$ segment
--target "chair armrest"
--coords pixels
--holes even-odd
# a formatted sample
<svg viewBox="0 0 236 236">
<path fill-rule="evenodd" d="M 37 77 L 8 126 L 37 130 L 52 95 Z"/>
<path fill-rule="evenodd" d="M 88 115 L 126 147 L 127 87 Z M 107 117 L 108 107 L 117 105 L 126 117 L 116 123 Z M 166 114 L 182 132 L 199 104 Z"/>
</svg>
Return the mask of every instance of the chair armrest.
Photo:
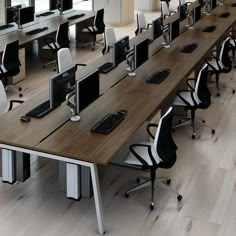
<svg viewBox="0 0 236 236">
<path fill-rule="evenodd" d="M 12 110 L 13 106 L 14 103 L 18 103 L 21 104 L 25 102 L 21 100 L 10 100 L 10 104 L 9 109 L 8 111 Z"/>
<path fill-rule="evenodd" d="M 77 71 L 77 67 L 80 66 L 87 66 L 87 64 L 75 64 L 75 71 Z"/>
<path fill-rule="evenodd" d="M 92 22 L 85 22 L 84 25 L 85 28 L 91 33 L 95 32 L 94 25 Z M 88 27 L 92 27 L 93 31 L 90 31 L 92 30 Z"/>
<path fill-rule="evenodd" d="M 155 139 L 154 135 L 151 133 L 150 128 L 157 128 L 158 126 L 158 124 L 152 123 L 151 123 L 147 125 L 146 129 L 149 136 L 153 139 Z"/>
<path fill-rule="evenodd" d="M 57 48 L 56 44 L 55 39 L 51 38 L 44 38 L 43 40 L 46 45 L 53 51 L 57 49 Z M 54 48 L 51 46 L 51 42 L 53 44 Z"/>
<path fill-rule="evenodd" d="M 196 82 L 196 79 L 192 78 L 188 78 L 190 79 L 187 79 L 187 84 L 189 88 L 193 91 L 194 89 L 190 83 L 190 81 L 192 81 Z"/>
<path fill-rule="evenodd" d="M 212 57 L 216 59 L 217 59 L 216 55 L 214 53 L 218 52 L 216 50 L 212 50 L 211 53 Z"/>
<path fill-rule="evenodd" d="M 188 90 L 179 90 L 178 92 L 177 90 L 177 95 L 187 106 L 191 106 L 191 104 L 179 94 L 182 92 L 191 92 Z"/>
</svg>

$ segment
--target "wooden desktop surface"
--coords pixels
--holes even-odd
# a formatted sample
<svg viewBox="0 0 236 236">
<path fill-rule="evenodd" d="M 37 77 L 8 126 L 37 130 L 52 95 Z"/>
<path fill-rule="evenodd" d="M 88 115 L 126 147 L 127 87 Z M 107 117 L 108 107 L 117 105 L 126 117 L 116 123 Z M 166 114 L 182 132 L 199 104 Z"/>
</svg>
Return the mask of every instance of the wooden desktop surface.
<svg viewBox="0 0 236 236">
<path fill-rule="evenodd" d="M 95 16 L 95 12 L 91 11 L 73 11 L 69 13 L 64 15 L 55 17 L 51 19 L 48 19 L 44 21 L 43 20 L 30 26 L 23 28 L 23 30 L 19 32 L 20 31 L 16 31 L 9 33 L 0 36 L 0 51 L 1 53 L 4 49 L 5 45 L 13 41 L 18 40 L 19 40 L 19 45 L 22 46 L 32 41 L 48 35 L 57 31 L 59 25 L 67 21 L 68 21 L 70 26 L 71 25 L 77 24 L 81 22 L 86 21 L 94 17 Z M 48 29 L 47 30 L 37 34 L 31 35 L 26 35 L 25 33 L 34 29 L 38 28 L 42 28 L 44 27 L 48 27 Z M 72 20 L 67 20 L 67 18 L 73 15 L 79 14 L 81 13 L 85 13 L 86 15 L 80 18 Z"/>
<path fill-rule="evenodd" d="M 41 119 L 33 119 L 28 123 L 21 123 L 18 118 L 48 96 L 43 94 L 39 97 L 27 102 L 5 115 L 1 117 L 0 128 L 0 142 L 6 144 L 44 152 L 81 160 L 103 164 L 107 164 L 112 157 L 123 143 L 134 133 L 143 122 L 153 116 L 156 111 L 160 109 L 163 102 L 170 97 L 174 99 L 176 90 L 181 82 L 196 66 L 202 59 L 206 57 L 209 51 L 235 22 L 236 17 L 234 8 L 229 8 L 225 5 L 214 10 L 211 16 L 206 17 L 197 23 L 194 30 L 188 30 L 171 43 L 171 48 L 162 50 L 153 56 L 143 65 L 136 70 L 137 75 L 133 78 L 127 77 L 115 86 L 110 89 L 102 96 L 81 113 L 81 121 L 76 123 L 69 121 L 62 125 L 70 116 L 69 110 L 66 106 L 62 106 Z M 91 133 L 90 130 L 98 121 L 108 113 L 117 111 L 120 109 L 126 109 L 128 114 L 124 121 L 113 131 L 108 135 L 103 135 Z M 171 72 L 168 78 L 159 85 L 145 83 L 145 79 L 157 70 L 165 69 L 170 68 Z M 186 44 L 195 42 L 199 43 L 197 48 L 193 53 L 189 54 L 180 53 L 178 50 Z M 217 29 L 212 33 L 204 33 L 200 30 L 212 22 L 217 22 Z M 214 16 L 227 10 L 231 12 L 230 18 L 219 18 Z M 115 71 L 107 74 L 107 79 L 118 76 Z"/>
</svg>

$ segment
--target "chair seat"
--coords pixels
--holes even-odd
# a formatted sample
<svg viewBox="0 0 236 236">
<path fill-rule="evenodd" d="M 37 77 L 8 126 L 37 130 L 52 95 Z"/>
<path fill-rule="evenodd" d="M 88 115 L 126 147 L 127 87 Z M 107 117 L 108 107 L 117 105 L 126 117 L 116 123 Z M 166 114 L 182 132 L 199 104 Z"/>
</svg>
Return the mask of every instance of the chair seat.
<svg viewBox="0 0 236 236">
<path fill-rule="evenodd" d="M 44 45 L 42 48 L 42 49 L 47 50 L 51 50 L 51 49 L 48 45 Z M 56 47 L 59 48 L 60 48 L 60 45 L 56 42 L 55 42 Z M 54 43 L 53 43 L 48 44 L 53 48 L 55 47 L 54 44 Z"/>
<path fill-rule="evenodd" d="M 137 153 L 137 154 L 141 156 L 143 160 L 147 162 L 149 166 L 153 166 L 153 164 L 149 155 L 148 151 L 148 147 L 144 147 L 136 146 L 138 147 L 134 147 L 134 149 Z M 130 152 L 129 152 L 126 157 L 125 162 L 127 164 L 135 165 L 139 166 L 143 166 L 143 164 Z M 151 146 L 151 151 L 153 156 L 157 163 L 160 163 L 162 161 L 160 157 L 159 157 L 157 153 L 154 149 L 153 143 L 140 143 L 143 144 Z"/>
<path fill-rule="evenodd" d="M 95 26 L 92 27 L 91 25 L 90 27 L 86 28 L 85 28 L 81 31 L 85 33 L 88 32 L 86 33 L 93 32 L 95 31 L 93 30 L 98 31 L 97 27 Z M 90 30 L 90 31 L 89 32 L 89 30 Z"/>
<path fill-rule="evenodd" d="M 209 72 L 210 71 L 214 71 L 214 69 L 218 71 L 222 70 L 224 67 L 220 61 L 218 61 L 219 65 L 218 65 L 216 60 L 211 60 L 213 61 L 208 61 L 209 65 L 212 65 L 208 67 Z"/>
<path fill-rule="evenodd" d="M 189 105 L 193 107 L 196 106 L 194 102 L 194 101 L 197 102 L 193 97 L 192 93 L 193 95 L 192 91 L 182 91 L 184 92 L 180 92 L 181 97 L 183 97 L 189 104 L 188 104 L 187 104 L 177 95 L 173 103 L 174 106 L 181 106 L 185 107 L 189 106 Z"/>
</svg>

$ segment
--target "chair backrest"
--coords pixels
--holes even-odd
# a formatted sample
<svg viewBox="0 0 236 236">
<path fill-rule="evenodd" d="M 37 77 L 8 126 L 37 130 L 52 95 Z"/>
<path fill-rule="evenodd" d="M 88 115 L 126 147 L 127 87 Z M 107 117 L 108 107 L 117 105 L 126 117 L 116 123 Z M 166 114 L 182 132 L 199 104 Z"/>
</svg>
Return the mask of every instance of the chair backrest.
<svg viewBox="0 0 236 236">
<path fill-rule="evenodd" d="M 105 52 L 106 54 L 113 45 L 116 41 L 116 37 L 115 35 L 114 28 L 108 27 L 110 28 L 106 28 L 105 31 L 105 48 L 106 48 Z"/>
<path fill-rule="evenodd" d="M 6 45 L 3 53 L 2 60 L 2 64 L 6 70 L 8 75 L 13 76 L 17 75 L 20 71 L 20 64 L 21 66 L 19 59 L 19 40 L 12 42 Z"/>
<path fill-rule="evenodd" d="M 156 133 L 154 141 L 154 146 L 155 150 L 158 154 L 158 155 L 162 160 L 165 164 L 166 168 L 169 168 L 175 163 L 176 159 L 176 153 L 177 147 L 172 137 L 172 122 L 173 114 L 172 107 L 170 107 L 166 113 L 161 117 Z"/>
<path fill-rule="evenodd" d="M 163 18 L 164 19 L 169 16 L 170 16 L 170 13 L 168 3 L 165 1 L 161 1 L 161 15 Z"/>
<path fill-rule="evenodd" d="M 179 0 L 179 6 L 185 5 L 186 4 L 185 0 Z"/>
<path fill-rule="evenodd" d="M 65 47 L 68 48 L 70 47 L 69 32 L 69 23 L 67 22 L 64 23 L 59 25 L 56 35 L 56 41 L 62 49 L 63 48 Z"/>
<path fill-rule="evenodd" d="M 71 68 L 74 65 L 71 53 L 69 48 L 62 48 L 58 50 L 57 55 L 58 72 L 59 73 L 60 73 L 66 70 Z"/>
<path fill-rule="evenodd" d="M 0 79 L 0 116 L 6 112 L 9 105 L 7 97 L 2 81 Z"/>
<path fill-rule="evenodd" d="M 210 106 L 211 102 L 211 95 L 208 89 L 208 66 L 206 63 L 199 72 L 198 75 L 196 83 L 194 88 L 194 92 L 193 97 L 194 95 L 194 99 L 199 105 L 199 107 L 204 108 L 204 109 Z"/>
<path fill-rule="evenodd" d="M 139 29 L 146 29 L 147 27 L 147 25 L 144 13 L 137 13 L 137 15 L 138 25 Z"/>
<path fill-rule="evenodd" d="M 224 41 L 222 45 L 219 57 L 219 61 L 220 61 L 224 68 L 223 67 L 223 72 L 227 72 L 231 71 L 232 67 L 232 62 L 229 55 L 230 47 L 230 39 L 228 36 Z"/>
<path fill-rule="evenodd" d="M 104 20 L 104 9 L 101 9 L 97 11 L 94 21 L 94 25 L 96 26 L 98 32 L 100 33 L 104 33 L 105 29 L 106 25 L 105 27 Z"/>
</svg>

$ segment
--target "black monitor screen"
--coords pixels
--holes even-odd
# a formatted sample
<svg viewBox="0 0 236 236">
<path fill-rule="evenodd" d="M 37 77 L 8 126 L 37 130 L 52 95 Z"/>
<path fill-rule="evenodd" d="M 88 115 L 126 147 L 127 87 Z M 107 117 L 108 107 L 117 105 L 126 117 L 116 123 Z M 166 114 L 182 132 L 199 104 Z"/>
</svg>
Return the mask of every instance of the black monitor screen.
<svg viewBox="0 0 236 236">
<path fill-rule="evenodd" d="M 154 40 L 162 35 L 162 22 L 161 18 L 158 18 L 152 21 L 152 26 L 153 40 Z"/>
<path fill-rule="evenodd" d="M 62 0 L 62 4 L 61 9 L 62 11 L 66 11 L 72 9 L 73 7 L 73 1 L 71 0 Z"/>
<path fill-rule="evenodd" d="M 135 67 L 136 69 L 140 66 L 145 62 L 148 60 L 148 56 L 149 56 L 148 52 L 148 48 L 149 42 L 148 44 L 148 39 L 146 39 L 136 45 L 135 46 Z"/>
<path fill-rule="evenodd" d="M 55 108 L 57 107 L 66 100 L 66 95 L 73 91 L 75 88 L 75 67 L 73 67 L 69 69 L 58 74 L 54 77 L 50 79 L 50 107 L 54 109 Z"/>
<path fill-rule="evenodd" d="M 79 81 L 77 81 L 76 88 L 76 97 L 77 111 L 78 113 L 85 109 L 85 108 L 97 99 L 100 95 L 100 85 L 99 74 L 99 70 L 96 70 Z"/>
<path fill-rule="evenodd" d="M 61 6 L 61 0 L 50 0 L 49 3 L 49 10 L 51 11 L 59 9 Z"/>
<path fill-rule="evenodd" d="M 18 10 L 23 6 L 19 5 L 17 5 L 15 6 L 6 8 L 6 23 L 9 24 L 15 22 L 19 21 L 18 20 Z"/>
<path fill-rule="evenodd" d="M 119 40 L 115 43 L 114 42 L 113 49 L 113 62 L 114 66 L 116 66 L 125 60 L 129 49 L 129 36 L 127 36 Z"/>
<path fill-rule="evenodd" d="M 180 23 L 179 19 L 176 20 L 171 23 L 171 39 L 169 40 L 173 41 L 176 37 L 178 37 L 180 33 Z"/>
<path fill-rule="evenodd" d="M 34 6 L 28 6 L 30 7 L 21 8 L 19 11 L 19 25 L 21 25 L 34 21 Z"/>
<path fill-rule="evenodd" d="M 198 6 L 194 8 L 194 23 L 195 23 L 199 20 L 201 19 L 201 5 L 198 5 Z"/>
</svg>

